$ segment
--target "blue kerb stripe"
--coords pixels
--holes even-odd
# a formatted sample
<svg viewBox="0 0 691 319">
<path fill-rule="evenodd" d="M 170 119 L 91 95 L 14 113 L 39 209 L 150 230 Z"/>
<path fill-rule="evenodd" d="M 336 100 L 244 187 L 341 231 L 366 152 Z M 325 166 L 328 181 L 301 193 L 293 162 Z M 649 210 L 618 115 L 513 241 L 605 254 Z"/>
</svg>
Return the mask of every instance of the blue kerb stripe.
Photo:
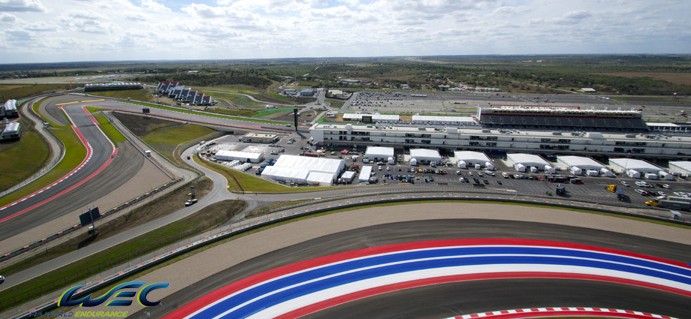
<svg viewBox="0 0 691 319">
<path fill-rule="evenodd" d="M 269 307 L 301 296 L 341 285 L 391 274 L 420 270 L 448 267 L 493 264 L 539 264 L 573 266 L 580 266 L 616 270 L 644 275 L 661 277 L 670 280 L 682 279 L 681 277 L 657 272 L 652 270 L 642 270 L 634 266 L 615 265 L 605 262 L 596 261 L 576 260 L 565 258 L 541 257 L 520 257 L 511 256 L 507 257 L 484 257 L 458 258 L 423 261 L 392 265 L 353 272 L 321 280 L 296 287 L 270 295 L 236 310 L 225 317 L 230 318 L 243 318 Z M 286 286 L 268 285 L 265 292 L 269 292 Z"/>
<path fill-rule="evenodd" d="M 352 260 L 287 276 L 253 288 L 243 292 L 205 310 L 196 316 L 207 317 L 219 314 L 237 305 L 272 291 L 332 274 L 359 268 L 376 266 L 376 269 L 362 270 L 298 287 L 260 300 L 237 310 L 243 313 L 233 312 L 231 316 L 235 318 L 246 316 L 277 303 L 297 297 L 294 290 L 308 293 L 328 288 L 328 284 L 337 285 L 397 272 L 398 267 L 412 267 L 402 271 L 408 271 L 429 268 L 448 267 L 446 266 L 433 266 L 453 260 L 452 266 L 467 265 L 479 265 L 489 263 L 509 264 L 518 263 L 538 263 L 568 265 L 583 265 L 600 268 L 622 270 L 687 283 L 691 282 L 689 278 L 638 268 L 647 267 L 671 272 L 681 275 L 691 276 L 691 270 L 650 261 L 629 257 L 590 251 L 583 251 L 560 248 L 528 247 L 503 247 L 443 247 L 417 251 L 408 251 L 380 256 L 366 257 L 359 260 Z M 486 254 L 534 254 L 564 256 L 568 258 L 521 256 L 490 256 L 457 258 L 460 256 Z M 403 262 L 413 259 L 439 257 L 457 257 L 447 260 L 410 262 L 405 264 L 380 267 L 378 265 L 395 262 Z M 604 260 L 595 262 L 571 259 L 574 257 Z M 610 262 L 629 263 L 637 266 L 616 265 Z M 259 309 L 256 304 L 260 304 Z"/>
</svg>

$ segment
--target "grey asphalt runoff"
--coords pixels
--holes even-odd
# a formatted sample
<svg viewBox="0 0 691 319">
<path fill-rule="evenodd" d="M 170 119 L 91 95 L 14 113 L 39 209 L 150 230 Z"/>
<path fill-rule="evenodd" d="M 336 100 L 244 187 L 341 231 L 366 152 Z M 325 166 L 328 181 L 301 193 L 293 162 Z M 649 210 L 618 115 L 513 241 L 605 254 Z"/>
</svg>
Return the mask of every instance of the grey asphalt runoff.
<svg viewBox="0 0 691 319">
<path fill-rule="evenodd" d="M 6 239 L 80 208 L 84 208 L 121 186 L 134 176 L 143 164 L 143 157 L 133 149 L 125 146 L 120 148 L 119 153 L 108 167 L 98 175 L 80 186 L 49 202 L 12 219 L 0 224 L 0 240 Z M 91 121 L 81 108 L 76 106 L 64 106 L 66 110 L 93 149 L 92 158 L 77 172 L 63 181 L 39 194 L 0 212 L 0 217 L 8 216 L 27 208 L 65 190 L 93 173 L 109 159 L 113 149 L 111 143 Z M 55 109 L 56 101 L 48 99 L 50 105 L 46 109 Z"/>
<path fill-rule="evenodd" d="M 684 262 L 691 262 L 691 246 L 677 243 L 594 229 L 532 222 L 474 219 L 441 219 L 434 220 L 399 222 L 366 227 L 327 235 L 268 253 L 229 268 L 162 299 L 161 306 L 147 308 L 134 314 L 131 318 L 143 318 L 160 317 L 191 300 L 245 277 L 288 264 L 321 256 L 369 247 L 404 242 L 460 238 L 522 238 L 566 241 L 636 252 Z M 493 280 L 453 283 L 405 290 L 348 303 L 313 314 L 308 318 L 442 318 L 477 312 L 530 307 L 562 307 L 566 306 L 622 308 L 674 316 L 681 318 L 691 318 L 691 298 L 655 290 L 593 281 L 552 279 L 523 279 L 519 280 Z"/>
</svg>

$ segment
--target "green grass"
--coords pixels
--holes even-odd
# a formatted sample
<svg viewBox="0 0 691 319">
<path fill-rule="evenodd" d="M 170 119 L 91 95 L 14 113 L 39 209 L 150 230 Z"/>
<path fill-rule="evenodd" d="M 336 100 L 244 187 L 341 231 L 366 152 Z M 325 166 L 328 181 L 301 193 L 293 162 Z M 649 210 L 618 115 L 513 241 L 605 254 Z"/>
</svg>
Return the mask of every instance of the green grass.
<svg viewBox="0 0 691 319">
<path fill-rule="evenodd" d="M 60 288 L 87 278 L 133 259 L 137 257 L 178 241 L 216 227 L 228 221 L 245 207 L 244 202 L 230 201 L 230 200 L 213 204 L 190 216 L 95 254 L 77 262 L 62 267 L 5 290 L 0 301 L 0 312 L 56 290 Z"/>
<path fill-rule="evenodd" d="M 132 100 L 147 101 L 151 102 L 155 101 L 152 94 L 148 90 L 144 89 L 138 90 L 126 90 L 106 91 L 86 92 L 87 94 L 106 97 L 115 98 L 120 98 L 124 99 L 131 98 Z"/>
<path fill-rule="evenodd" d="M 336 189 L 337 187 L 331 186 L 309 187 L 291 187 L 279 184 L 265 179 L 232 169 L 222 165 L 205 161 L 195 157 L 194 160 L 198 163 L 206 167 L 223 175 L 228 180 L 228 190 L 232 192 L 276 193 L 285 193 L 308 192 L 330 190 Z"/>
<path fill-rule="evenodd" d="M 278 113 L 285 113 L 292 112 L 294 108 L 274 108 L 272 109 L 264 109 L 260 110 L 255 113 L 255 117 L 264 117 L 272 115 Z"/>
<path fill-rule="evenodd" d="M 225 100 L 229 102 L 233 105 L 240 108 L 256 108 L 265 106 L 266 103 L 257 102 L 252 100 L 246 96 L 242 95 L 239 93 L 213 93 L 213 97 L 220 100 L 221 99 Z"/>
<path fill-rule="evenodd" d="M 67 89 L 71 89 L 79 86 L 75 84 L 27 84 L 29 85 L 21 84 L 4 84 L 0 86 L 0 96 L 6 99 L 19 99 L 35 95 L 43 92 L 50 91 Z M 4 103 L 4 100 L 0 102 L 0 103 Z"/>
<path fill-rule="evenodd" d="M 120 143 L 126 141 L 126 139 L 122 133 L 118 131 L 108 119 L 101 113 L 92 113 L 98 122 L 101 129 L 116 147 Z M 94 112 L 91 109 L 90 112 Z"/>
<path fill-rule="evenodd" d="M 0 145 L 0 163 L 12 163 L 3 170 L 3 174 L 0 174 L 0 190 L 5 190 L 19 183 L 41 169 L 48 159 L 50 155 L 50 150 L 47 144 L 37 132 L 32 130 L 25 130 L 22 135 L 20 140 L 6 145 Z"/>
<path fill-rule="evenodd" d="M 55 168 L 45 175 L 26 186 L 1 198 L 0 199 L 0 206 L 3 206 L 28 195 L 52 183 L 65 175 L 79 165 L 86 156 L 86 149 L 70 126 L 55 126 L 50 129 L 65 146 L 65 154 L 62 160 L 57 164 Z"/>
<path fill-rule="evenodd" d="M 215 114 L 211 112 L 206 112 L 194 111 L 187 109 L 181 108 L 177 108 L 150 103 L 140 101 L 136 101 L 132 100 L 130 103 L 149 107 L 156 108 L 173 111 L 204 116 L 232 119 L 233 120 L 238 120 L 250 122 L 262 123 L 280 125 L 284 125 L 285 122 L 272 121 L 268 120 L 257 119 L 241 117 L 226 115 L 219 114 Z"/>
<path fill-rule="evenodd" d="M 215 130 L 200 125 L 182 124 L 177 124 L 157 128 L 140 137 L 153 148 L 175 164 L 177 162 L 177 158 L 174 153 L 178 145 L 201 138 L 216 133 Z"/>
</svg>

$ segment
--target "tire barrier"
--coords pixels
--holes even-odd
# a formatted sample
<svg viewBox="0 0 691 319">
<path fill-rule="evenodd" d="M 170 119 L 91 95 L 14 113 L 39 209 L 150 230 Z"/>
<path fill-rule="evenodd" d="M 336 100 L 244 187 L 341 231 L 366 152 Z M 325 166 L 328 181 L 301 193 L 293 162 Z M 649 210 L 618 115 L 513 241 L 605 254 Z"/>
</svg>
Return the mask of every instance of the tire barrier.
<svg viewBox="0 0 691 319">
<path fill-rule="evenodd" d="M 10 252 L 6 253 L 0 257 L 0 263 L 1 263 L 52 241 L 63 237 L 83 227 L 79 224 L 75 224 L 69 228 L 60 231 L 43 239 L 34 242 Z M 174 185 L 183 180 L 184 179 L 175 179 L 164 184 L 146 193 L 136 197 L 122 204 L 103 213 L 102 212 L 102 217 L 106 217 L 117 213 L 139 203 L 144 200 Z"/>
</svg>

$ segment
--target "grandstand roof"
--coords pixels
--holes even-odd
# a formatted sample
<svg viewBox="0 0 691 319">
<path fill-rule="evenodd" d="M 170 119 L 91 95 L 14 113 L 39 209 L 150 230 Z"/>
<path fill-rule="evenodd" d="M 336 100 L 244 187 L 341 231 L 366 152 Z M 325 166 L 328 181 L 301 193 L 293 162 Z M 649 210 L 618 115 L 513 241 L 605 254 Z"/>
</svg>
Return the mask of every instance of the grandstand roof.
<svg viewBox="0 0 691 319">
<path fill-rule="evenodd" d="M 460 123 L 468 125 L 476 125 L 477 123 L 475 119 L 471 117 L 455 116 L 434 116 L 416 115 L 412 115 L 412 122 L 415 123 Z"/>
</svg>

